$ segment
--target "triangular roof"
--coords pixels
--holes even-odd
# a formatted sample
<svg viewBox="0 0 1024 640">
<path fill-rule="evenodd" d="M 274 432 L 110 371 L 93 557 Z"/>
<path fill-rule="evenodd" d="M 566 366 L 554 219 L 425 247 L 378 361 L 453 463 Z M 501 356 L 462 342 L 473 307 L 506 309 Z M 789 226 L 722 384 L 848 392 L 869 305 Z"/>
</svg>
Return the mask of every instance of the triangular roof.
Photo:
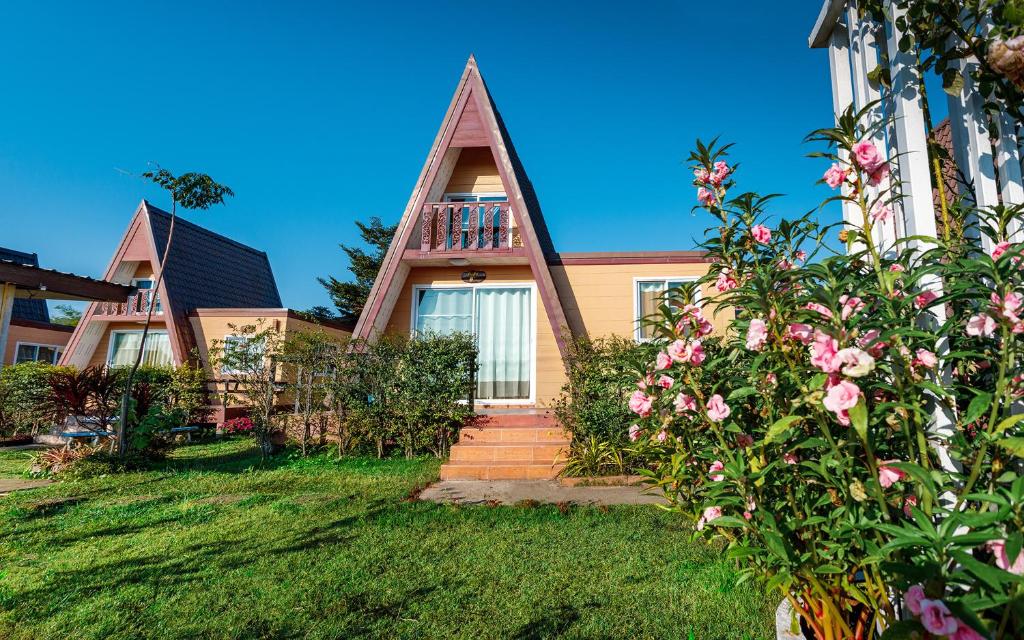
<svg viewBox="0 0 1024 640">
<path fill-rule="evenodd" d="M 564 335 L 568 327 L 559 297 L 549 270 L 548 261 L 555 253 L 536 194 L 479 70 L 474 56 L 470 55 L 443 121 L 422 169 L 354 332 L 354 337 L 368 338 L 383 331 L 410 269 L 403 259 L 404 248 L 417 231 L 419 214 L 434 184 L 447 151 L 452 148 L 485 146 L 490 148 L 523 241 L 524 248 L 559 349 L 565 355 Z"/>
<path fill-rule="evenodd" d="M 163 315 L 153 317 L 166 323 L 176 363 L 185 362 L 196 343 L 188 317 L 195 308 L 281 308 L 281 298 L 266 254 L 197 225 L 178 215 L 168 261 L 163 256 L 171 219 L 170 214 L 143 200 L 136 210 L 104 274 L 104 279 L 128 284 L 133 276 L 135 263 L 145 261 L 151 263 L 154 273 L 165 267 L 159 293 Z M 97 304 L 90 304 L 74 332 L 61 362 L 83 366 L 90 357 L 96 344 L 88 344 L 101 333 L 104 327 L 94 328 Z M 122 264 L 131 265 L 131 270 L 122 268 Z"/>
</svg>

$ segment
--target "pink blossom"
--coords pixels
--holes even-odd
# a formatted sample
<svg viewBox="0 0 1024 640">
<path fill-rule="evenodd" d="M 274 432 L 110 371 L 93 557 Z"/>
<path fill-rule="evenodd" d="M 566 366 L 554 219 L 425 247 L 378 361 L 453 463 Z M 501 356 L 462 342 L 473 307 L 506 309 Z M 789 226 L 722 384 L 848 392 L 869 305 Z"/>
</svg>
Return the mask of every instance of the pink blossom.
<svg viewBox="0 0 1024 640">
<path fill-rule="evenodd" d="M 957 629 L 953 634 L 949 636 L 949 640 L 985 640 L 985 637 L 980 634 L 961 620 L 957 619 Z"/>
<path fill-rule="evenodd" d="M 668 434 L 666 430 L 662 429 L 657 434 L 656 438 L 659 442 L 663 443 L 668 439 Z"/>
<path fill-rule="evenodd" d="M 993 260 L 997 260 L 1010 248 L 1011 244 L 1009 241 L 1002 241 L 997 244 L 994 248 L 991 255 Z"/>
<path fill-rule="evenodd" d="M 781 271 L 788 271 L 793 269 L 794 264 L 785 258 L 780 258 L 776 264 L 776 267 Z"/>
<path fill-rule="evenodd" d="M 652 398 L 647 395 L 643 391 L 637 390 L 632 395 L 629 401 L 629 406 L 630 410 L 642 417 L 646 417 L 650 415 L 652 406 Z"/>
<path fill-rule="evenodd" d="M 926 368 L 931 369 L 937 365 L 938 361 L 937 356 L 932 352 L 922 348 L 916 349 L 916 358 L 915 362 Z"/>
<path fill-rule="evenodd" d="M 765 375 L 765 381 L 768 385 L 775 386 L 777 383 L 777 377 L 774 373 L 770 372 Z"/>
<path fill-rule="evenodd" d="M 898 263 L 894 263 L 889 266 L 889 272 L 894 272 L 901 273 L 906 271 L 905 267 Z"/>
<path fill-rule="evenodd" d="M 891 208 L 879 200 L 874 206 L 871 211 L 870 217 L 873 222 L 886 222 L 891 218 L 893 213 Z"/>
<path fill-rule="evenodd" d="M 880 461 L 878 469 L 879 477 L 879 482 L 883 488 L 889 488 L 896 482 L 906 478 L 906 473 L 895 467 L 891 466 L 892 463 L 901 462 L 898 460 L 888 460 L 886 461 Z"/>
<path fill-rule="evenodd" d="M 697 411 L 697 406 L 695 398 L 684 393 L 680 393 L 675 399 L 673 405 L 676 413 L 680 414 L 686 411 Z"/>
<path fill-rule="evenodd" d="M 837 358 L 838 350 L 838 342 L 833 338 L 827 334 L 815 328 L 814 335 L 814 340 L 811 346 L 811 359 L 810 361 L 812 365 L 827 373 L 833 373 L 839 370 L 842 365 L 842 361 Z"/>
<path fill-rule="evenodd" d="M 699 531 L 704 529 L 705 525 L 706 524 L 711 522 L 722 516 L 722 511 L 721 507 L 713 506 L 705 509 L 701 518 L 699 519 L 696 527 Z"/>
<path fill-rule="evenodd" d="M 922 309 L 930 305 L 930 304 L 939 297 L 935 292 L 926 290 L 917 295 L 914 299 L 914 303 L 917 308 Z"/>
<path fill-rule="evenodd" d="M 731 173 L 732 169 L 728 166 L 726 162 L 721 160 L 714 163 L 714 173 L 722 179 L 726 177 Z"/>
<path fill-rule="evenodd" d="M 1021 306 L 1024 302 L 1024 298 L 1015 292 L 1010 291 L 1003 299 L 998 294 L 992 293 L 991 298 L 993 309 L 1000 315 L 1011 323 L 1016 323 L 1020 321 L 1017 313 Z"/>
<path fill-rule="evenodd" d="M 1024 551 L 1019 552 L 1011 566 L 1005 546 L 1005 540 L 992 540 L 985 544 L 987 548 L 995 557 L 996 565 L 1001 569 L 1017 575 L 1024 575 Z"/>
<path fill-rule="evenodd" d="M 701 343 L 699 340 L 694 340 L 687 344 L 685 354 L 691 365 L 696 366 L 700 366 L 705 361 L 706 356 Z"/>
<path fill-rule="evenodd" d="M 670 367 L 672 363 L 672 359 L 667 353 L 663 352 L 659 352 L 656 357 L 655 369 L 662 370 L 666 369 Z"/>
<path fill-rule="evenodd" d="M 983 336 L 988 337 L 992 335 L 996 328 L 996 324 L 994 320 L 986 314 L 975 314 L 969 319 L 966 326 L 966 333 L 970 336 Z"/>
<path fill-rule="evenodd" d="M 664 389 L 670 389 L 674 384 L 674 379 L 667 375 L 661 375 L 657 380 L 657 385 Z"/>
<path fill-rule="evenodd" d="M 654 384 L 654 379 L 653 374 L 649 373 L 642 379 L 637 381 L 637 385 L 638 389 L 642 390 L 646 390 L 650 386 Z"/>
<path fill-rule="evenodd" d="M 694 168 L 693 172 L 695 183 L 704 184 L 708 182 L 710 177 L 710 172 L 704 167 Z"/>
<path fill-rule="evenodd" d="M 699 202 L 703 205 L 708 206 L 713 205 L 716 199 L 714 192 L 709 190 L 704 187 L 699 187 L 697 194 L 697 198 Z"/>
<path fill-rule="evenodd" d="M 799 459 L 797 455 L 793 453 L 786 453 L 782 455 L 782 460 L 788 465 L 794 465 L 798 463 Z"/>
<path fill-rule="evenodd" d="M 856 347 L 850 347 L 840 350 L 836 355 L 836 359 L 842 363 L 842 373 L 853 378 L 858 378 L 869 374 L 875 368 L 875 359 L 868 353 Z"/>
<path fill-rule="evenodd" d="M 709 466 L 709 476 L 712 481 L 718 482 L 724 480 L 724 475 L 716 472 L 722 471 L 724 468 L 724 464 L 720 460 L 716 460 Z"/>
<path fill-rule="evenodd" d="M 902 508 L 904 513 L 907 518 L 912 518 L 912 509 L 917 506 L 918 502 L 916 495 L 909 495 L 904 498 L 903 506 Z"/>
<path fill-rule="evenodd" d="M 755 241 L 761 244 L 767 244 L 771 238 L 771 231 L 763 225 L 758 224 L 751 227 L 751 235 Z"/>
<path fill-rule="evenodd" d="M 795 259 L 802 262 L 806 260 L 807 256 L 806 252 L 802 250 L 797 250 L 794 255 Z"/>
<path fill-rule="evenodd" d="M 876 171 L 870 173 L 868 181 L 869 185 L 876 186 L 880 184 L 890 173 L 890 168 L 888 164 L 883 163 Z"/>
<path fill-rule="evenodd" d="M 639 425 L 633 424 L 635 425 L 631 425 L 628 431 L 628 435 L 631 442 L 636 442 L 640 437 L 642 430 Z"/>
<path fill-rule="evenodd" d="M 926 599 L 926 595 L 923 586 L 919 584 L 917 584 L 910 587 L 905 594 L 904 599 L 907 606 L 911 613 L 915 616 L 921 616 L 921 602 Z"/>
<path fill-rule="evenodd" d="M 737 281 L 732 277 L 731 272 L 728 268 L 724 268 L 720 272 L 716 281 L 715 287 L 720 292 L 725 292 L 736 288 L 738 285 Z"/>
<path fill-rule="evenodd" d="M 667 350 L 667 355 L 675 362 L 683 363 L 688 360 L 688 356 L 686 354 L 687 344 L 684 340 L 678 339 L 668 345 Z"/>
<path fill-rule="evenodd" d="M 833 318 L 833 312 L 827 307 L 819 303 L 814 302 L 810 302 L 804 307 L 809 310 L 814 311 L 825 317 L 830 319 Z"/>
<path fill-rule="evenodd" d="M 861 393 L 859 387 L 851 381 L 842 380 L 835 384 L 829 388 L 823 401 L 825 408 L 840 416 L 856 405 L 860 397 Z M 841 418 L 840 422 L 844 422 Z"/>
<path fill-rule="evenodd" d="M 823 176 L 823 179 L 830 188 L 834 189 L 840 186 L 847 177 L 847 170 L 843 168 L 837 163 L 833 163 Z"/>
<path fill-rule="evenodd" d="M 958 621 L 950 612 L 947 606 L 940 600 L 933 600 L 925 598 L 920 601 L 921 611 L 921 623 L 929 633 L 942 636 L 947 636 L 955 632 L 958 626 Z"/>
<path fill-rule="evenodd" d="M 865 305 L 859 297 L 851 297 L 844 294 L 839 300 L 841 307 L 841 318 L 844 322 L 846 320 L 855 313 L 859 312 Z"/>
<path fill-rule="evenodd" d="M 814 329 L 810 325 L 802 323 L 794 323 L 789 325 L 788 330 L 788 336 L 801 342 L 801 343 L 808 344 L 812 341 Z"/>
<path fill-rule="evenodd" d="M 887 345 L 884 341 L 879 341 L 880 331 L 876 329 L 870 329 L 861 336 L 858 342 L 859 346 L 867 351 L 872 357 L 877 358 L 881 357 L 882 351 Z"/>
<path fill-rule="evenodd" d="M 885 160 L 876 146 L 870 140 L 862 140 L 853 146 L 852 151 L 854 155 L 854 159 L 858 166 L 866 172 L 872 174 L 878 171 L 880 167 L 885 164 Z"/>
<path fill-rule="evenodd" d="M 723 398 L 720 394 L 715 394 L 708 400 L 707 407 L 707 411 L 708 419 L 714 422 L 720 422 L 726 419 L 730 415 L 731 410 L 725 402 Z"/>
<path fill-rule="evenodd" d="M 736 442 L 739 447 L 743 448 L 747 448 L 753 446 L 754 442 L 753 437 L 750 435 L 745 433 L 741 433 L 736 436 Z"/>
<path fill-rule="evenodd" d="M 749 327 L 746 336 L 746 348 L 750 350 L 757 351 L 761 350 L 767 341 L 768 337 L 767 325 L 764 320 L 756 318 L 750 321 Z"/>
</svg>

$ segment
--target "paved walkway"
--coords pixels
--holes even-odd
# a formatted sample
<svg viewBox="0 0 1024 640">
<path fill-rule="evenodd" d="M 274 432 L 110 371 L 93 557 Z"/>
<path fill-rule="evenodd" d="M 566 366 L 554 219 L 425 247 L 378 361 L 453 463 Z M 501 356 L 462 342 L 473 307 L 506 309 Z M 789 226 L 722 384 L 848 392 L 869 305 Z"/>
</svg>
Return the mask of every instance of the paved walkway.
<svg viewBox="0 0 1024 640">
<path fill-rule="evenodd" d="M 423 490 L 418 497 L 422 500 L 444 503 L 479 504 L 494 502 L 501 504 L 512 504 L 530 500 L 542 503 L 570 503 L 580 505 L 629 505 L 666 503 L 661 495 L 645 493 L 646 487 L 638 486 L 586 486 L 566 487 L 555 481 L 546 480 L 536 481 L 496 481 L 450 480 L 436 483 Z"/>
<path fill-rule="evenodd" d="M 39 480 L 16 478 L 0 478 L 0 496 L 3 496 L 14 491 L 38 488 L 51 484 L 54 481 L 47 479 L 37 479 Z"/>
</svg>

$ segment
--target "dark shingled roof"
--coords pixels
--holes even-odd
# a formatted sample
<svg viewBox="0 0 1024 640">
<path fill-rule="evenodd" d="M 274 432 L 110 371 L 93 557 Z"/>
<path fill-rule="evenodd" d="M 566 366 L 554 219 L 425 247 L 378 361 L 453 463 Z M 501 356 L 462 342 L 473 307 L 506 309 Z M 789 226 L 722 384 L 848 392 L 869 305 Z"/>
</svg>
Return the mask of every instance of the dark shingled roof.
<svg viewBox="0 0 1024 640">
<path fill-rule="evenodd" d="M 12 310 L 12 320 L 23 320 L 45 323 L 50 322 L 46 301 L 41 299 L 32 299 L 16 298 Z M 0 260 L 10 261 L 17 264 L 35 267 L 39 267 L 37 253 L 27 253 L 11 249 L 0 247 Z"/>
<path fill-rule="evenodd" d="M 281 298 L 266 254 L 178 217 L 175 223 L 175 233 L 168 260 L 160 258 L 164 271 L 164 285 L 177 313 L 186 314 L 197 308 L 282 308 Z M 147 202 L 146 206 L 157 251 L 162 252 L 165 247 L 171 215 Z"/>
</svg>

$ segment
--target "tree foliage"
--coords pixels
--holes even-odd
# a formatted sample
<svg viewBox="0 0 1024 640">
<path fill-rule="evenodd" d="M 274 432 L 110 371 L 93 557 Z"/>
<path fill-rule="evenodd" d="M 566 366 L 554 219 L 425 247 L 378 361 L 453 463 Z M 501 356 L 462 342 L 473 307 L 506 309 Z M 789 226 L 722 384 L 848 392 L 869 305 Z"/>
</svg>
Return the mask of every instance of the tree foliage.
<svg viewBox="0 0 1024 640">
<path fill-rule="evenodd" d="M 369 252 L 360 247 L 339 244 L 350 263 L 348 268 L 353 277 L 353 281 L 343 281 L 331 276 L 317 279 L 327 291 L 340 316 L 348 320 L 356 320 L 361 313 L 390 244 L 397 229 L 397 224 L 385 226 L 378 217 L 372 217 L 368 224 L 356 220 L 362 240 L 369 248 Z"/>
</svg>

